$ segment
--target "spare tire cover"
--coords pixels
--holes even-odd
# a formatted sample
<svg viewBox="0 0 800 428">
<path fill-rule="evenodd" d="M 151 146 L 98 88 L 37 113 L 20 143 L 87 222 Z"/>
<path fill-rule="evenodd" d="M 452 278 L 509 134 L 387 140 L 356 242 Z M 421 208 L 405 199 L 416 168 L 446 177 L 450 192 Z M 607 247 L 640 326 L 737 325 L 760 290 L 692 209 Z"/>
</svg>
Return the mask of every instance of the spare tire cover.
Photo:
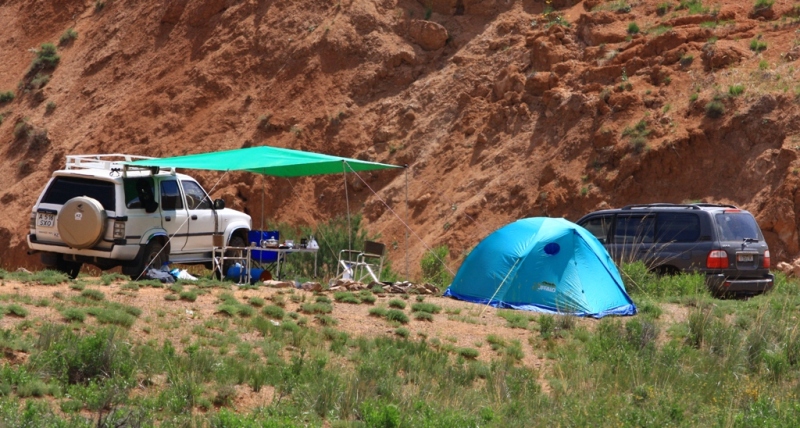
<svg viewBox="0 0 800 428">
<path fill-rule="evenodd" d="M 58 216 L 57 223 L 57 227 L 62 240 L 71 247 L 80 249 L 93 247 L 103 236 L 105 231 L 106 221 L 106 213 L 102 205 L 95 199 L 84 196 L 69 199 L 63 206 Z"/>
</svg>

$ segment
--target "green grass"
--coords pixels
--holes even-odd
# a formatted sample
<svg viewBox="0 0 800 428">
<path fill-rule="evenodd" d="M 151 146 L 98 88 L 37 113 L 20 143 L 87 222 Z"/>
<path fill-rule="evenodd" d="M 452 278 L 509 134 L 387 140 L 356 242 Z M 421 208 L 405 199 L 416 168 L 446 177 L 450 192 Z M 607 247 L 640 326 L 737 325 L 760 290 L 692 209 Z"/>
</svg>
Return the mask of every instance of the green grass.
<svg viewBox="0 0 800 428">
<path fill-rule="evenodd" d="M 94 289 L 85 289 L 79 294 L 83 297 L 97 301 L 100 301 L 105 299 L 105 295 L 101 291 Z"/>
<path fill-rule="evenodd" d="M 730 96 L 736 97 L 743 94 L 745 90 L 745 89 L 744 85 L 738 84 L 737 85 L 733 85 L 729 86 L 729 90 L 728 92 Z"/>
<path fill-rule="evenodd" d="M 431 303 L 427 303 L 421 302 L 419 303 L 415 303 L 411 306 L 412 311 L 419 312 L 425 312 L 433 314 L 441 313 L 441 307 Z"/>
<path fill-rule="evenodd" d="M 256 308 L 226 296 L 213 306 L 229 305 L 237 311 L 231 316 L 218 312 L 188 321 L 184 309 L 162 302 L 135 321 L 140 308 L 111 301 L 118 298 L 134 306 L 147 304 L 114 293 L 99 301 L 64 291 L 75 298 L 53 298 L 49 306 L 61 314 L 46 319 L 5 317 L 0 339 L 8 363 L 0 366 L 0 419 L 9 426 L 98 426 L 97 417 L 112 417 L 105 426 L 434 426 L 527 426 L 542 421 L 558 426 L 795 426 L 800 408 L 792 399 L 800 373 L 800 283 L 777 272 L 774 291 L 760 297 L 721 300 L 711 298 L 700 275 L 655 276 L 639 263 L 621 266 L 621 276 L 640 313 L 632 317 L 608 317 L 598 320 L 506 310 L 496 312 L 506 323 L 476 337 L 460 336 L 418 319 L 403 326 L 404 311 L 380 305 L 362 309 L 365 325 L 379 325 L 378 334 L 359 335 L 340 330 L 331 314 L 280 315 L 280 323 L 258 314 L 242 319 L 239 307 Z M 35 304 L 35 297 L 25 296 L 25 286 L 13 291 L 7 282 L 0 295 L 3 306 Z M 244 409 L 235 407 L 241 393 L 253 398 L 267 387 L 275 397 L 263 407 Z M 99 319 L 102 312 L 129 315 L 134 321 L 129 330 Z M 461 310 L 445 310 L 447 316 L 478 315 L 481 308 L 464 303 Z M 328 304 L 318 296 L 289 306 Z M 264 305 L 259 311 L 284 310 L 278 305 Z M 413 305 L 443 302 L 430 297 Z M 387 325 L 366 315 L 386 318 Z M 178 295 L 166 290 L 154 290 L 163 294 Z M 525 361 L 533 354 L 536 365 Z"/>
<path fill-rule="evenodd" d="M 389 307 L 397 309 L 404 310 L 406 307 L 406 302 L 400 299 L 391 299 L 388 303 Z"/>
</svg>

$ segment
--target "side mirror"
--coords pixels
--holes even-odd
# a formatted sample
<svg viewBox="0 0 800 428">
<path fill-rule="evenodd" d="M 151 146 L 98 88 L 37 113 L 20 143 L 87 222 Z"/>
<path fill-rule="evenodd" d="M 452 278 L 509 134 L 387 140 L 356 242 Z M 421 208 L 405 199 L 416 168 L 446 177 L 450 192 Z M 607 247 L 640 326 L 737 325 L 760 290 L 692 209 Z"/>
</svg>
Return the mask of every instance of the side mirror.
<svg viewBox="0 0 800 428">
<path fill-rule="evenodd" d="M 221 210 L 225 208 L 225 201 L 222 199 L 215 199 L 213 205 L 215 210 Z"/>
</svg>

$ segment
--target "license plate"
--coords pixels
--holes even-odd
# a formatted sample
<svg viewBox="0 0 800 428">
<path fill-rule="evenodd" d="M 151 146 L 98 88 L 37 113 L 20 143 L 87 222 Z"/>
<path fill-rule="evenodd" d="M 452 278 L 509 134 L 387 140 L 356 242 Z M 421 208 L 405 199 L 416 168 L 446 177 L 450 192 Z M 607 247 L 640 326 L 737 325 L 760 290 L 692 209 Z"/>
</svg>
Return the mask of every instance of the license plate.
<svg viewBox="0 0 800 428">
<path fill-rule="evenodd" d="M 42 227 L 51 227 L 55 226 L 55 214 L 47 213 L 37 213 L 37 226 Z"/>
<path fill-rule="evenodd" d="M 753 262 L 754 258 L 754 254 L 738 254 L 737 257 L 738 262 Z"/>
</svg>

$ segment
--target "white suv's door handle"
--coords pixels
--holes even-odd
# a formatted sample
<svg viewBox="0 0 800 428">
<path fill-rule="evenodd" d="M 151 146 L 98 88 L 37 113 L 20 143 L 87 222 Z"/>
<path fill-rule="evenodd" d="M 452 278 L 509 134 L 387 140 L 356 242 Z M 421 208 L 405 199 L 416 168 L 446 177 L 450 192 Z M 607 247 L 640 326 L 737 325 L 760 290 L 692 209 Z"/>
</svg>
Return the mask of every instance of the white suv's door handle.
<svg viewBox="0 0 800 428">
<path fill-rule="evenodd" d="M 191 218 L 192 220 L 196 220 L 198 219 L 197 215 L 192 215 Z"/>
<path fill-rule="evenodd" d="M 171 217 L 169 216 L 165 216 L 165 221 L 171 221 Z"/>
</svg>

